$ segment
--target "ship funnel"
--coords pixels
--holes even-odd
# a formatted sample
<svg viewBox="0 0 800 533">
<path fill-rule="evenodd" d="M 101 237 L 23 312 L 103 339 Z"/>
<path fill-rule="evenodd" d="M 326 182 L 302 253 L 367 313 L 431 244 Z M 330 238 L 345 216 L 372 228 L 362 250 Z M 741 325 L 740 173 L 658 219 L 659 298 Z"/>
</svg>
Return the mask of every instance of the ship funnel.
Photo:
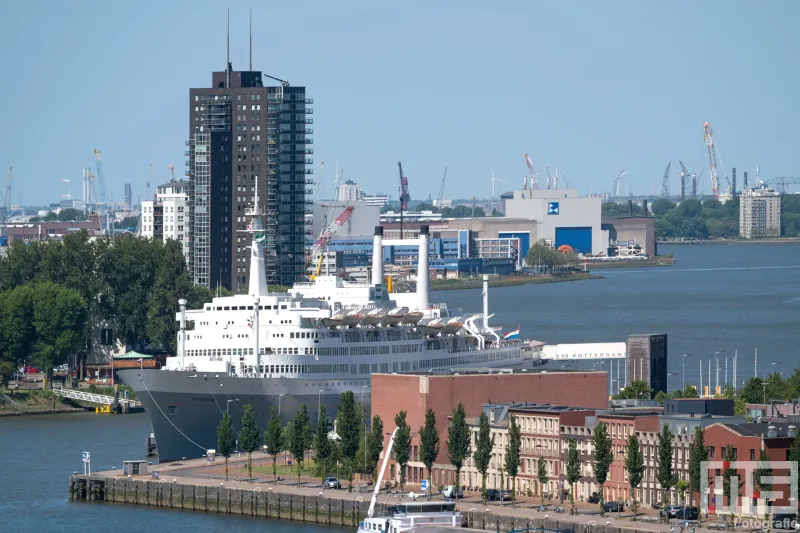
<svg viewBox="0 0 800 533">
<path fill-rule="evenodd" d="M 419 310 L 426 311 L 429 307 L 429 252 L 428 248 L 429 230 L 429 225 L 421 225 L 419 235 L 419 253 L 417 273 L 417 290 L 418 306 Z"/>
<path fill-rule="evenodd" d="M 383 236 L 383 226 L 376 226 L 374 234 L 373 243 L 372 270 L 372 279 L 371 281 L 372 285 L 382 285 L 383 281 L 383 246 L 382 242 Z"/>
</svg>

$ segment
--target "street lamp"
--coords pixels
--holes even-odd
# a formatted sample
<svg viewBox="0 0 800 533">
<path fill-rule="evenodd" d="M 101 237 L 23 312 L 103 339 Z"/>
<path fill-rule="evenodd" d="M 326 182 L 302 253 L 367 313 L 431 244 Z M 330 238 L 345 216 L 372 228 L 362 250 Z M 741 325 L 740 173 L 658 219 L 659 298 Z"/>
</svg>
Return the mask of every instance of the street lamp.
<svg viewBox="0 0 800 533">
<path fill-rule="evenodd" d="M 682 389 L 685 390 L 685 361 L 687 356 L 691 356 L 691 353 L 684 353 L 682 359 Z"/>
<path fill-rule="evenodd" d="M 320 418 L 321 402 L 321 394 L 328 391 L 328 389 L 320 389 L 318 395 L 318 422 Z"/>
<path fill-rule="evenodd" d="M 771 365 L 772 370 L 771 373 L 773 376 L 775 373 L 775 365 L 781 364 L 779 363 L 781 362 L 772 362 Z"/>
<path fill-rule="evenodd" d="M 229 404 L 233 402 L 239 401 L 238 397 L 234 399 L 228 399 L 226 405 L 226 414 L 230 415 L 229 414 Z"/>
<path fill-rule="evenodd" d="M 365 389 L 369 389 L 369 385 L 363 385 L 361 393 L 362 395 L 362 418 L 364 418 L 364 472 L 366 475 L 367 453 L 367 423 L 365 401 Z"/>
</svg>

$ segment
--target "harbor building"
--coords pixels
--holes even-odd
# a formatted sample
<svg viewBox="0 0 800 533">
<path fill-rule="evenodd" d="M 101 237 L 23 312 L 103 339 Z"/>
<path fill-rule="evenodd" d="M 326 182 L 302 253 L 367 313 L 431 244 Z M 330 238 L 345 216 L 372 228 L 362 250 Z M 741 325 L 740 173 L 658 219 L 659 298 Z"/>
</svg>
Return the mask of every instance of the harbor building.
<svg viewBox="0 0 800 533">
<path fill-rule="evenodd" d="M 742 191 L 740 198 L 740 236 L 747 239 L 766 237 L 776 237 L 780 236 L 781 203 L 780 194 L 771 189 L 762 186 L 757 188 L 747 188 Z"/>
<path fill-rule="evenodd" d="M 156 194 L 153 200 L 146 200 L 141 202 L 141 236 L 158 239 L 166 242 L 169 238 L 180 242 L 184 258 L 189 256 L 188 209 L 188 181 L 172 181 L 158 186 Z"/>
<path fill-rule="evenodd" d="M 576 252 L 595 255 L 605 254 L 609 243 L 608 232 L 603 232 L 601 216 L 602 197 L 579 197 L 577 189 L 545 189 L 543 190 L 515 190 L 512 197 L 506 200 L 506 216 L 510 218 L 536 220 L 537 239 L 543 239 L 550 242 L 557 248 L 563 245 L 569 245 Z"/>
<path fill-rule="evenodd" d="M 189 208 L 189 244 L 188 265 L 194 284 L 210 287 L 221 286 L 238 293 L 247 289 L 250 251 L 245 209 L 254 203 L 256 177 L 260 184 L 258 188 L 259 202 L 264 212 L 264 240 L 267 283 L 290 286 L 304 271 L 305 215 L 310 212 L 307 187 L 312 185 L 312 158 L 311 99 L 307 98 L 305 88 L 280 80 L 278 86 L 266 86 L 274 78 L 259 71 L 234 71 L 229 62 L 225 71 L 213 72 L 210 87 L 189 89 L 189 137 L 186 144 Z"/>
</svg>

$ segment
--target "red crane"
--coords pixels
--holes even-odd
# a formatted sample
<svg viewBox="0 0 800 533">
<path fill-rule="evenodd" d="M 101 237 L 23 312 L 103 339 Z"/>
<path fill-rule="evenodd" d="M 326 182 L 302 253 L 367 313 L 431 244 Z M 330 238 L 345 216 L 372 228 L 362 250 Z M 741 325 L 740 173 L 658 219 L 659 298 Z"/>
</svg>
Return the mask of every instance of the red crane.
<svg viewBox="0 0 800 533">
<path fill-rule="evenodd" d="M 719 200 L 719 180 L 716 167 L 716 156 L 713 138 L 713 130 L 708 122 L 704 122 L 704 137 L 707 145 L 709 161 L 710 177 L 712 192 L 714 198 Z"/>
</svg>

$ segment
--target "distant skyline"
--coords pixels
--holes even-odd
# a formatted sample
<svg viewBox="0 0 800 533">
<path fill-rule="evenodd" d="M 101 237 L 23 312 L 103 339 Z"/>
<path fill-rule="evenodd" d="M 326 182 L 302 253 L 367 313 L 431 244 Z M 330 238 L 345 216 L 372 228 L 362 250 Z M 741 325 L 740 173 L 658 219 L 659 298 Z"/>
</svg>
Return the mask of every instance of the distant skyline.
<svg viewBox="0 0 800 533">
<path fill-rule="evenodd" d="M 314 176 L 324 197 L 330 197 L 337 167 L 368 192 L 398 196 L 397 160 L 402 161 L 413 201 L 437 197 L 444 166 L 448 167 L 445 197 L 490 196 L 492 174 L 505 181 L 496 185 L 498 192 L 520 187 L 527 171 L 523 155 L 529 153 L 543 184 L 547 167 L 584 193 L 609 191 L 619 170 L 629 169 L 619 188 L 626 194 L 659 194 L 666 164 L 671 161 L 670 193 L 679 193 L 678 160 L 702 175 L 698 189 L 710 193 L 703 121 L 711 122 L 726 173 L 736 166 L 738 187 L 746 170 L 753 181 L 757 164 L 763 178 L 800 175 L 795 155 L 800 117 L 797 96 L 800 38 L 793 27 L 800 16 L 800 2 L 689 1 L 537 2 L 511 0 L 491 5 L 471 0 L 446 5 L 413 0 L 393 5 L 357 0 L 350 2 L 301 2 L 253 4 L 253 68 L 308 88 L 307 95 L 314 99 Z M 210 86 L 211 72 L 225 69 L 226 6 L 211 1 L 107 2 L 80 0 L 64 3 L 33 0 L 0 4 L 0 63 L 5 79 L 0 94 L 4 109 L 0 133 L 0 184 L 4 189 L 9 166 L 14 166 L 13 203 L 40 204 L 58 202 L 71 178 L 73 196 L 79 196 L 82 166 L 94 166 L 93 149 L 100 149 L 110 198 L 122 202 L 125 182 L 132 182 L 133 198 L 144 198 L 150 163 L 155 169 L 150 189 L 168 181 L 170 163 L 183 176 L 188 125 L 188 88 Z M 233 0 L 231 8 L 231 61 L 235 70 L 248 69 L 249 4 Z"/>
</svg>

